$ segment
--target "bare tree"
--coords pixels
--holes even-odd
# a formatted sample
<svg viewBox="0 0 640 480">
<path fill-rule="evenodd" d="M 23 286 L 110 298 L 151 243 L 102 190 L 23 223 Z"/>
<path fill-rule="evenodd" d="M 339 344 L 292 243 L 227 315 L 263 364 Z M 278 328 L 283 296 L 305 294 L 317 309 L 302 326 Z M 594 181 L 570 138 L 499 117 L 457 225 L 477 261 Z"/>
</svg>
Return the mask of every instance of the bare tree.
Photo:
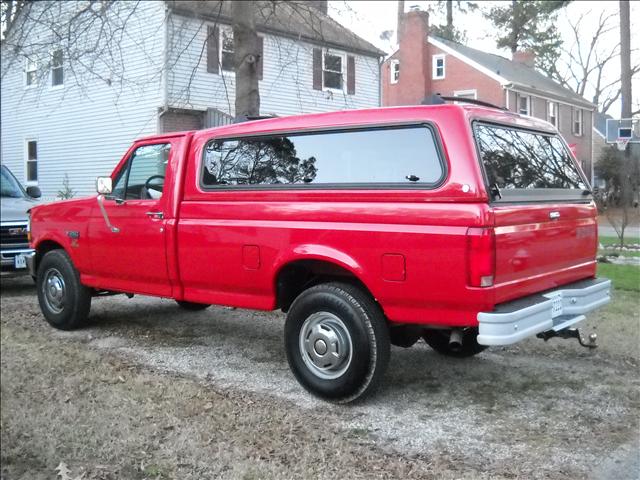
<svg viewBox="0 0 640 480">
<path fill-rule="evenodd" d="M 639 158 L 632 154 L 630 145 L 626 145 L 619 171 L 620 199 L 620 214 L 618 218 L 613 215 L 607 215 L 620 240 L 620 247 L 624 245 L 625 230 L 630 221 L 630 210 L 632 202 L 634 178 L 637 174 Z M 621 84 L 620 88 L 621 104 L 621 119 L 632 117 L 632 77 L 630 35 L 630 8 L 628 0 L 620 0 L 620 50 Z"/>
<path fill-rule="evenodd" d="M 593 13 L 589 12 L 582 14 L 574 20 L 569 17 L 569 24 L 571 28 L 571 41 L 561 47 L 561 54 L 556 62 L 549 62 L 544 68 L 545 72 L 564 86 L 574 91 L 581 96 L 585 96 L 588 92 L 593 92 L 591 99 L 601 112 L 607 112 L 619 99 L 622 93 L 620 75 L 607 75 L 616 69 L 616 64 L 620 58 L 620 44 L 611 33 L 617 31 L 617 13 L 611 13 L 601 12 L 595 29 L 588 34 L 586 24 Z M 630 68 L 629 78 L 636 76 L 640 70 L 640 62 Z M 589 40 L 585 41 L 586 35 L 590 36 Z"/>
</svg>

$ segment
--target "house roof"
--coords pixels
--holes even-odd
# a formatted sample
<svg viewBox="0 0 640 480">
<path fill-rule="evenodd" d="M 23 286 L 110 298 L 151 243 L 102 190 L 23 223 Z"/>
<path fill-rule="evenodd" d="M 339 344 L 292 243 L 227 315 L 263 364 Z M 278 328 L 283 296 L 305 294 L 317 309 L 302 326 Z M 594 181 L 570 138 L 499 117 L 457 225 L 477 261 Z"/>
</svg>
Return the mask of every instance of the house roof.
<svg viewBox="0 0 640 480">
<path fill-rule="evenodd" d="M 493 54 L 465 46 L 459 43 L 436 36 L 428 36 L 431 43 L 452 51 L 472 62 L 483 71 L 505 85 L 532 93 L 575 104 L 594 109 L 595 105 L 571 90 L 563 86 L 536 70 L 521 63 Z"/>
<path fill-rule="evenodd" d="M 602 138 L 606 138 L 606 125 L 608 119 L 613 119 L 613 117 L 607 114 L 605 114 L 598 112 L 594 112 L 594 119 L 593 128 L 599 133 Z"/>
<path fill-rule="evenodd" d="M 258 13 L 256 20 L 256 26 L 258 31 L 307 41 L 311 43 L 337 48 L 364 55 L 377 57 L 386 56 L 384 52 L 355 34 L 324 13 L 310 5 L 310 2 L 293 1 L 289 2 L 257 1 Z M 195 17 L 225 24 L 232 24 L 232 2 L 211 0 L 202 1 L 184 0 L 167 0 L 168 6 L 175 12 L 182 15 Z"/>
</svg>

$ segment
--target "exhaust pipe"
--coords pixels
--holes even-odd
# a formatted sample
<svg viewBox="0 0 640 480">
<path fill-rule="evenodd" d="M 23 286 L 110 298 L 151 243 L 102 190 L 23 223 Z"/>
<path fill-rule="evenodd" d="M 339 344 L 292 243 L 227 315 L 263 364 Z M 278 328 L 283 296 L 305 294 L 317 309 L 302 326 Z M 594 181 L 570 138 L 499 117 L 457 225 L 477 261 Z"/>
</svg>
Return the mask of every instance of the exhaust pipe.
<svg viewBox="0 0 640 480">
<path fill-rule="evenodd" d="M 451 332 L 449 342 L 449 348 L 454 352 L 458 352 L 462 349 L 463 333 L 462 329 L 452 329 Z"/>
</svg>

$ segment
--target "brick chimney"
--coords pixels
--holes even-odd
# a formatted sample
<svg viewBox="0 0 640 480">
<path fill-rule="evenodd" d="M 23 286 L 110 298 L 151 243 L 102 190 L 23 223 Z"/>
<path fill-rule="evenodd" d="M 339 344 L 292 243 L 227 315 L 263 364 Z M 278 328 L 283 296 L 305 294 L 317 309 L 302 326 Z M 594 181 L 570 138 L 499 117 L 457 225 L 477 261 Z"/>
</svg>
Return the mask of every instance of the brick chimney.
<svg viewBox="0 0 640 480">
<path fill-rule="evenodd" d="M 519 50 L 512 53 L 512 59 L 513 61 L 524 65 L 533 69 L 535 65 L 536 54 L 531 50 Z"/>
<path fill-rule="evenodd" d="M 429 49 L 427 38 L 429 30 L 429 13 L 413 7 L 402 16 L 401 35 L 399 42 L 399 51 L 397 57 L 400 62 L 400 74 L 398 83 L 389 87 L 396 87 L 392 93 L 390 88 L 389 92 L 394 98 L 388 98 L 396 105 L 415 105 L 420 104 L 431 84 Z M 386 77 L 385 81 L 390 80 Z"/>
<path fill-rule="evenodd" d="M 307 2 L 312 7 L 320 11 L 326 15 L 328 12 L 328 2 L 327 0 L 321 1 L 311 0 Z"/>
</svg>

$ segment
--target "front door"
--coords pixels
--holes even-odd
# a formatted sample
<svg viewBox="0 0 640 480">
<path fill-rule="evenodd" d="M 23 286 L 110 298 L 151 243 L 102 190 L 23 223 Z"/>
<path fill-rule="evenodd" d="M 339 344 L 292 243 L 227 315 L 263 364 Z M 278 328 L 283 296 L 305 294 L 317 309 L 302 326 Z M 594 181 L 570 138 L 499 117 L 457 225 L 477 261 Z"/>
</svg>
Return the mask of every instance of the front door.
<svg viewBox="0 0 640 480">
<path fill-rule="evenodd" d="M 114 180 L 113 194 L 106 197 L 93 211 L 90 228 L 90 246 L 92 262 L 92 270 L 98 278 L 101 288 L 163 296 L 171 294 L 167 266 L 165 242 L 165 221 L 164 217 L 166 199 L 163 193 L 165 174 L 171 150 L 171 143 L 161 143 L 140 146 L 134 150 Z"/>
</svg>

